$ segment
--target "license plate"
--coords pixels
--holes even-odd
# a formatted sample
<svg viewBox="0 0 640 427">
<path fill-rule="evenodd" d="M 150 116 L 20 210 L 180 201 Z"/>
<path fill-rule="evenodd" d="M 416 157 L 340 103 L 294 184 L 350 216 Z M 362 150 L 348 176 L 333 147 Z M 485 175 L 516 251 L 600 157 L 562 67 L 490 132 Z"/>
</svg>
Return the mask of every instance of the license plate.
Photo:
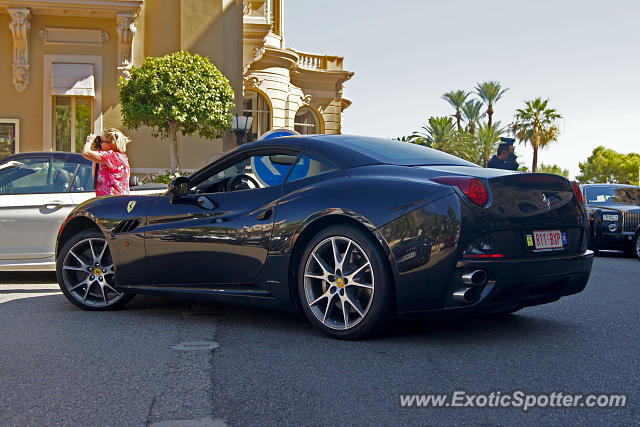
<svg viewBox="0 0 640 427">
<path fill-rule="evenodd" d="M 563 248 L 563 236 L 560 230 L 547 230 L 543 231 L 533 231 L 533 238 L 536 249 L 546 249 Z"/>
</svg>

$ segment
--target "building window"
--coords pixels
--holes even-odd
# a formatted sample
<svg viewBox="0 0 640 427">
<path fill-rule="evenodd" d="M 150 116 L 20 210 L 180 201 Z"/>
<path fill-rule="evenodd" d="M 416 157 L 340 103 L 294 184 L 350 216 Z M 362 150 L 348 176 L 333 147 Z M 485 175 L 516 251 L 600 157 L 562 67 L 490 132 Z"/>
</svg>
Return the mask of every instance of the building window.
<svg viewBox="0 0 640 427">
<path fill-rule="evenodd" d="M 19 119 L 0 119 L 0 160 L 19 152 Z"/>
<path fill-rule="evenodd" d="M 93 98 L 89 97 L 69 96 L 54 96 L 54 131 L 55 151 L 81 152 L 87 135 L 92 133 L 93 102 Z"/>
<path fill-rule="evenodd" d="M 101 70 L 102 57 L 78 55 L 45 55 L 44 73 L 46 77 L 43 94 L 44 139 L 43 148 L 46 152 L 51 150 L 71 152 L 80 152 L 84 144 L 87 134 L 102 131 Z"/>
<path fill-rule="evenodd" d="M 250 142 L 258 139 L 259 136 L 271 129 L 271 110 L 270 105 L 266 97 L 254 90 L 245 90 L 245 95 L 243 99 L 243 115 L 253 118 L 252 128 L 246 137 L 246 142 Z"/>
<path fill-rule="evenodd" d="M 294 126 L 294 130 L 303 135 L 310 134 L 317 134 L 321 132 L 320 120 L 316 112 L 312 109 L 308 107 L 302 107 L 296 112 Z"/>
</svg>

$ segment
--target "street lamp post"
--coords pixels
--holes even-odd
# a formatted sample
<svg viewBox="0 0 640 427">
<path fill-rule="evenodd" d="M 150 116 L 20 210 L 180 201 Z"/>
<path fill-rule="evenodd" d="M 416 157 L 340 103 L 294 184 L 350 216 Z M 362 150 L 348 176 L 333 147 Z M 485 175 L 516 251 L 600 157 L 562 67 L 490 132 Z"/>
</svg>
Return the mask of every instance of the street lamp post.
<svg viewBox="0 0 640 427">
<path fill-rule="evenodd" d="M 242 145 L 245 141 L 245 134 L 252 128 L 253 117 L 249 117 L 242 115 L 239 116 L 236 112 L 236 115 L 232 119 L 232 130 L 236 135 L 238 145 Z"/>
</svg>

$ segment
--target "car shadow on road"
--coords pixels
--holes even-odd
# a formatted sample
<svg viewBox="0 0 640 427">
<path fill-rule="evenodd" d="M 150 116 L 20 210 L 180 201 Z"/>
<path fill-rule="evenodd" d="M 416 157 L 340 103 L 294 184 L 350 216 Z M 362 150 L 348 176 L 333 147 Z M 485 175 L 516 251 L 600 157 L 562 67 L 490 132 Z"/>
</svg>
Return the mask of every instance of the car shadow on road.
<svg viewBox="0 0 640 427">
<path fill-rule="evenodd" d="M 56 273 L 52 271 L 4 271 L 0 273 L 0 289 L 3 284 L 36 284 L 53 283 L 52 288 L 56 286 Z"/>
<path fill-rule="evenodd" d="M 434 341 L 452 341 L 459 340 L 467 343 L 484 342 L 513 341 L 514 338 L 539 337 L 549 336 L 549 334 L 571 336 L 576 333 L 576 325 L 557 321 L 535 313 L 535 308 L 530 310 L 526 309 L 519 313 L 497 317 L 479 317 L 473 316 L 449 319 L 393 319 L 381 333 L 365 340 L 369 342 L 385 341 L 403 342 L 420 340 L 425 342 Z M 321 339 L 328 338 L 310 324 L 302 314 L 290 312 L 279 312 L 256 308 L 226 305 L 215 305 L 221 313 L 221 328 L 229 328 L 249 334 L 255 333 L 268 335 L 279 334 L 289 334 L 292 339 L 316 337 Z"/>
<path fill-rule="evenodd" d="M 439 319 L 391 320 L 385 330 L 366 341 L 373 342 L 380 340 L 398 342 L 419 340 L 429 342 L 461 340 L 467 342 L 509 341 L 515 338 L 545 336 L 551 332 L 555 335 L 572 335 L 576 333 L 575 325 L 559 321 L 536 314 L 536 308 L 532 307 L 515 314 L 498 317 L 468 317 L 448 319 Z M 290 312 L 274 311 L 260 308 L 142 295 L 137 295 L 121 312 L 123 317 L 162 317 L 162 322 L 172 322 L 176 320 L 175 313 L 193 312 L 193 307 L 199 307 L 196 311 L 205 314 L 215 313 L 220 316 L 222 328 L 230 328 L 252 334 L 283 334 L 302 339 L 314 337 L 323 339 L 328 337 L 312 327 L 303 314 Z M 56 295 L 45 295 L 15 300 L 28 307 L 37 298 L 41 303 L 43 298 L 56 298 L 47 304 L 52 309 L 64 312 L 79 310 L 61 296 L 55 282 L 55 272 L 0 272 L 0 295 L 15 294 L 41 294 L 56 293 Z M 193 321 L 208 321 L 206 315 Z M 3 288 L 2 284 L 11 283 L 11 287 Z M 87 315 L 101 315 L 98 313 L 87 313 Z M 117 312 L 108 312 L 113 314 L 117 316 Z"/>
</svg>

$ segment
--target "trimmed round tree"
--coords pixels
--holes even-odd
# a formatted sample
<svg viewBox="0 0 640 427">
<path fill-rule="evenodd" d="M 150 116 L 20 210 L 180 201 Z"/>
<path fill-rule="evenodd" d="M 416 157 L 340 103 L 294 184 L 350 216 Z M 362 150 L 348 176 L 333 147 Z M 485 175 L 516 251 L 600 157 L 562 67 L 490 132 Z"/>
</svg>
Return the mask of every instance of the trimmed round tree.
<svg viewBox="0 0 640 427">
<path fill-rule="evenodd" d="M 161 57 L 147 57 L 141 66 L 132 68 L 129 79 L 121 79 L 119 84 L 121 109 L 124 126 L 135 130 L 144 124 L 152 128 L 152 136 L 164 139 L 170 138 L 170 169 L 175 172 L 179 169 L 179 161 L 177 145 L 177 131 L 185 135 L 192 135 L 196 133 L 203 138 L 212 139 L 223 137 L 231 126 L 231 110 L 235 107 L 233 91 L 228 80 L 207 58 L 186 52 L 179 52 Z"/>
</svg>

